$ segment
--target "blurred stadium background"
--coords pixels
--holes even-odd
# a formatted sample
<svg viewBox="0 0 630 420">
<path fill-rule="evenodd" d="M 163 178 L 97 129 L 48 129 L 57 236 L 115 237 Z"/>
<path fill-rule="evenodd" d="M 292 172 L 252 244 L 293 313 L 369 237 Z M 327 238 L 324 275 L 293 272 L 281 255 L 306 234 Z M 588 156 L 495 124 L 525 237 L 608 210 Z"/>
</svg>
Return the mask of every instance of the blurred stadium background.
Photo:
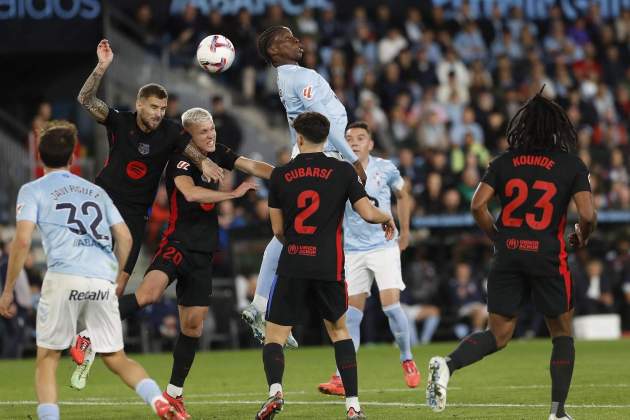
<svg viewBox="0 0 630 420">
<path fill-rule="evenodd" d="M 219 140 L 243 154 L 281 165 L 289 159 L 287 122 L 278 98 L 274 69 L 267 67 L 256 53 L 256 35 L 269 25 L 280 24 L 290 26 L 306 46 L 302 65 L 315 69 L 327 78 L 348 111 L 349 120 L 367 120 L 374 131 L 378 154 L 395 160 L 414 198 L 411 247 L 403 253 L 403 273 L 407 288 L 402 297 L 417 333 L 416 341 L 454 340 L 485 324 L 484 278 L 493 251 L 467 212 L 470 198 L 490 158 L 506 148 L 505 124 L 527 97 L 542 88 L 566 109 L 579 132 L 579 156 L 588 164 L 601 223 L 587 250 L 571 254 L 570 263 L 574 277 L 577 314 L 603 319 L 612 336 L 630 333 L 630 179 L 629 175 L 630 57 L 630 0 L 577 1 L 517 0 L 506 1 L 316 0 L 251 1 L 125 0 L 13 0 L 0 2 L 0 240 L 0 283 L 5 279 L 7 246 L 13 234 L 15 197 L 20 185 L 43 174 L 35 155 L 39 128 L 49 119 L 67 118 L 79 125 L 80 143 L 74 170 L 91 181 L 102 165 L 107 152 L 105 133 L 76 102 L 77 93 L 96 62 L 95 49 L 100 38 L 109 38 L 116 57 L 105 78 L 100 96 L 114 107 L 132 110 L 139 85 L 158 81 L 170 91 L 168 117 L 176 118 L 190 106 L 207 107 L 214 115 Z M 271 236 L 264 184 L 257 193 L 220 205 L 221 250 L 216 256 L 214 300 L 202 341 L 204 349 L 255 347 L 238 313 L 252 298 L 262 252 Z M 0 357 L 15 358 L 34 355 L 34 322 L 45 262 L 40 243 L 36 243 L 15 293 L 20 315 L 11 320 L 0 319 Z M 127 348 L 132 351 L 153 352 L 170 350 L 178 331 L 176 305 L 170 294 L 125 324 Z M 237 50 L 236 63 L 224 74 L 213 76 L 203 73 L 193 60 L 199 39 L 214 32 L 229 36 Z M 154 205 L 140 262 L 128 290 L 136 287 L 169 217 L 165 189 L 161 188 Z M 363 323 L 362 341 L 369 343 L 393 341 L 374 293 Z M 525 305 L 517 336 L 529 338 L 547 334 L 542 319 Z M 302 345 L 326 344 L 321 325 L 314 319 L 295 332 Z M 435 332 L 424 329 L 419 304 L 441 319 Z M 241 180 L 229 178 L 226 187 Z"/>
</svg>

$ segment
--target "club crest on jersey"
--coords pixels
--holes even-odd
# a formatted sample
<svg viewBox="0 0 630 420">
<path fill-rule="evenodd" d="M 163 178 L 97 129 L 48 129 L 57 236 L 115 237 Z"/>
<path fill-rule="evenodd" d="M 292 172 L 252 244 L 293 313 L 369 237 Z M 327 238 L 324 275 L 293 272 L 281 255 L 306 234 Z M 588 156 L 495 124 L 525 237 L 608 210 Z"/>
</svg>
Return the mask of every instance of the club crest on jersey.
<svg viewBox="0 0 630 420">
<path fill-rule="evenodd" d="M 145 143 L 138 143 L 138 150 L 140 154 L 144 155 L 148 155 L 150 151 L 150 145 Z"/>
<path fill-rule="evenodd" d="M 305 87 L 302 92 L 302 96 L 307 100 L 311 100 L 313 97 L 313 90 L 312 86 L 308 85 L 310 86 Z"/>
<path fill-rule="evenodd" d="M 16 211 L 17 215 L 20 215 L 21 212 L 24 207 L 24 204 L 22 203 L 18 203 L 16 207 Z"/>
</svg>

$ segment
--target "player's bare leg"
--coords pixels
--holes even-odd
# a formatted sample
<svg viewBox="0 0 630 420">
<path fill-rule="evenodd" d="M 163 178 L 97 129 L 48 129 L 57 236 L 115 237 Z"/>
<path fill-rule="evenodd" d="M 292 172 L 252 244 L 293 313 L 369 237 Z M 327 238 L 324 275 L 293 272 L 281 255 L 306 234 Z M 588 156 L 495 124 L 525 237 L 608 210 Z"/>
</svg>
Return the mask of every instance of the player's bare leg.
<svg viewBox="0 0 630 420">
<path fill-rule="evenodd" d="M 561 314 L 556 318 L 545 318 L 553 343 L 553 348 L 550 361 L 550 371 L 552 384 L 551 393 L 551 407 L 549 420 L 569 420 L 572 418 L 564 411 L 564 405 L 570 388 L 575 358 L 575 352 L 572 327 L 573 310 Z"/>
<path fill-rule="evenodd" d="M 186 418 L 192 417 L 187 412 L 184 405 L 183 392 L 184 383 L 192 366 L 198 348 L 199 340 L 203 331 L 203 324 L 208 312 L 208 306 L 186 306 L 178 305 L 181 330 L 174 347 L 173 356 L 173 363 L 170 381 L 163 395 L 176 409 L 180 414 Z"/>
<path fill-rule="evenodd" d="M 135 391 L 153 410 L 160 418 L 165 419 L 183 420 L 185 418 L 179 415 L 176 411 L 162 396 L 159 387 L 155 381 L 150 378 L 144 368 L 138 363 L 133 360 L 128 358 L 123 350 L 112 353 L 105 353 L 101 355 L 104 363 L 112 372 L 119 376 L 124 383 Z"/>
<path fill-rule="evenodd" d="M 38 346 L 37 353 L 35 377 L 36 383 L 36 391 L 39 404 L 37 410 L 39 419 L 54 420 L 59 419 L 59 409 L 57 403 L 57 395 L 56 372 L 60 357 L 61 352 L 57 350 L 46 349 Z"/>
<path fill-rule="evenodd" d="M 358 395 L 358 373 L 355 348 L 346 324 L 346 316 L 345 314 L 337 320 L 333 322 L 326 320 L 324 322 L 326 329 L 335 349 L 335 357 L 338 371 L 343 383 L 345 394 L 347 419 L 362 419 L 366 418 L 365 414 L 361 410 Z"/>
<path fill-rule="evenodd" d="M 119 306 L 120 316 L 122 320 L 127 318 L 141 308 L 150 304 L 157 302 L 161 297 L 168 284 L 168 277 L 164 272 L 157 270 L 151 270 L 145 277 L 135 293 L 125 295 L 119 298 Z M 76 343 L 71 349 L 71 356 L 74 348 L 78 347 L 80 342 L 88 341 L 83 352 L 83 358 L 74 371 L 71 377 L 71 387 L 78 390 L 86 388 L 88 376 L 95 358 L 95 354 L 89 346 L 89 331 L 83 330 L 76 338 Z"/>
<path fill-rule="evenodd" d="M 474 363 L 486 356 L 504 348 L 512 338 L 516 326 L 517 318 L 491 313 L 489 317 L 489 329 L 482 332 L 473 333 L 462 340 L 457 348 L 447 358 L 436 356 L 430 359 L 429 366 L 429 374 L 426 392 L 427 405 L 437 412 L 445 410 L 446 404 L 446 398 L 448 383 L 454 371 Z"/>
<path fill-rule="evenodd" d="M 265 325 L 265 344 L 263 348 L 263 360 L 265 372 L 269 388 L 269 397 L 261 407 L 255 416 L 256 420 L 263 420 L 272 419 L 282 410 L 284 403 L 282 384 L 282 379 L 284 371 L 284 357 L 283 348 L 291 331 L 292 326 L 284 326 L 267 321 Z"/>
</svg>

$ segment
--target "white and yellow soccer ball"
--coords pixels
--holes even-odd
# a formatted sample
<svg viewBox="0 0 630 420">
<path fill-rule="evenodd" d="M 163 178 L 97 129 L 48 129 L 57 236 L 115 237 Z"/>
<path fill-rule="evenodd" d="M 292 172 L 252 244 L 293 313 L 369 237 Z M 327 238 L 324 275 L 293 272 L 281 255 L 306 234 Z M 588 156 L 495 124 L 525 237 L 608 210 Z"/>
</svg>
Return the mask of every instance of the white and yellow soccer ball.
<svg viewBox="0 0 630 420">
<path fill-rule="evenodd" d="M 205 70 L 211 73 L 220 73 L 226 71 L 233 63 L 235 56 L 235 49 L 231 41 L 226 36 L 216 34 L 207 36 L 199 43 L 196 56 L 200 66 Z"/>
</svg>

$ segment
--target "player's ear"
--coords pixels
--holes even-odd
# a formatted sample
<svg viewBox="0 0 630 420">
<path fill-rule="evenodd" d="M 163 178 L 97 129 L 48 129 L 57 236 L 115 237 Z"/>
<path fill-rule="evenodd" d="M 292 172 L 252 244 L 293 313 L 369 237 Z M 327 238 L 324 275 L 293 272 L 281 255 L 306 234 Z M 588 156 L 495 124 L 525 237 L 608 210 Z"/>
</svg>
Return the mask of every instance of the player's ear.
<svg viewBox="0 0 630 420">
<path fill-rule="evenodd" d="M 369 139 L 368 151 L 371 152 L 373 151 L 374 147 L 374 142 L 372 138 Z"/>
</svg>

